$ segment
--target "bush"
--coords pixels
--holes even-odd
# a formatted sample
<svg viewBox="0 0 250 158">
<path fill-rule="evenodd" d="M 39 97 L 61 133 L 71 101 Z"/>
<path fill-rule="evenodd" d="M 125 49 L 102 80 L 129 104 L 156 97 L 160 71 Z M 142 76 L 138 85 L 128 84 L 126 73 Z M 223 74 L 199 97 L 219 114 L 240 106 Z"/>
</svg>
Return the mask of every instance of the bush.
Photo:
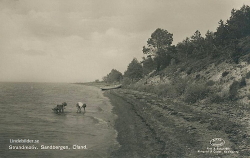
<svg viewBox="0 0 250 158">
<path fill-rule="evenodd" d="M 129 85 L 133 82 L 132 81 L 130 78 L 125 77 L 124 79 L 123 77 L 122 83 L 124 86 Z"/>
<path fill-rule="evenodd" d="M 240 88 L 240 83 L 238 81 L 234 81 L 230 87 L 229 92 L 229 99 L 232 100 L 236 100 L 237 98 L 238 89 Z"/>
<path fill-rule="evenodd" d="M 186 79 L 178 78 L 176 78 L 174 83 L 168 84 L 161 84 L 153 86 L 154 85 L 146 85 L 148 86 L 144 87 L 144 91 L 154 93 L 160 96 L 164 97 L 168 96 L 169 97 L 173 97 L 171 98 L 177 97 L 181 95 L 185 92 L 186 86 L 187 88 L 188 83 Z"/>
<path fill-rule="evenodd" d="M 246 86 L 246 82 L 245 77 L 242 77 L 242 78 L 239 84 L 239 88 L 245 87 Z"/>
<path fill-rule="evenodd" d="M 206 84 L 206 86 L 212 86 L 216 83 L 212 80 L 209 80 Z"/>
<path fill-rule="evenodd" d="M 201 75 L 199 74 L 198 73 L 195 77 L 195 79 L 200 79 Z"/>
<path fill-rule="evenodd" d="M 185 71 L 186 67 L 185 65 L 180 67 L 180 72 L 181 72 Z"/>
<path fill-rule="evenodd" d="M 166 96 L 167 95 L 169 90 L 168 90 L 170 86 L 171 85 L 165 84 L 160 84 L 156 86 L 155 85 L 154 92 L 154 93 L 160 96 Z"/>
<path fill-rule="evenodd" d="M 191 74 L 193 69 L 190 67 L 189 66 L 186 70 L 186 72 L 188 75 Z"/>
<path fill-rule="evenodd" d="M 190 86 L 189 84 L 184 94 L 184 101 L 187 103 L 194 103 L 199 100 L 203 99 L 208 95 L 209 89 L 203 84 L 191 84 Z"/>
<path fill-rule="evenodd" d="M 210 95 L 209 99 L 211 103 L 219 103 L 224 102 L 225 99 L 219 95 L 217 94 L 211 94 L 211 97 Z"/>
<path fill-rule="evenodd" d="M 184 94 L 188 85 L 188 79 L 186 79 L 178 78 L 174 80 L 177 82 L 175 82 L 173 86 L 175 86 L 172 88 L 176 89 L 176 91 L 177 95 L 181 95 Z"/>
<path fill-rule="evenodd" d="M 229 73 L 230 72 L 226 71 L 222 73 L 222 77 L 224 77 L 228 75 Z"/>
<path fill-rule="evenodd" d="M 246 78 L 249 79 L 250 77 L 250 73 L 249 71 L 246 75 Z"/>
<path fill-rule="evenodd" d="M 156 88 L 152 85 L 142 85 L 141 87 L 137 88 L 137 90 L 145 92 L 154 93 L 154 89 Z"/>
</svg>

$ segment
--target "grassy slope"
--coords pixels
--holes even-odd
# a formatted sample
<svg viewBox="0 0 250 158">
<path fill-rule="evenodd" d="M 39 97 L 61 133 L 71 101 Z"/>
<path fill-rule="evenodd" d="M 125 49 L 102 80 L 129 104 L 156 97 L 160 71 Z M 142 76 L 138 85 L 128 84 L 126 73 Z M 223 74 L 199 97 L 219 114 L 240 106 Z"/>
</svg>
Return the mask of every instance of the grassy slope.
<svg viewBox="0 0 250 158">
<path fill-rule="evenodd" d="M 235 80 L 239 82 L 242 78 L 247 76 L 247 74 L 250 70 L 249 64 L 245 62 L 241 62 L 237 64 L 226 61 L 221 58 L 211 61 L 207 61 L 208 59 L 197 61 L 190 60 L 189 62 L 172 66 L 157 74 L 147 77 L 147 85 L 144 79 L 133 85 L 128 87 L 140 91 L 126 90 L 117 90 L 113 95 L 120 97 L 133 105 L 133 109 L 147 126 L 155 135 L 155 139 L 159 140 L 160 144 L 165 144 L 163 149 L 157 149 L 162 151 L 157 154 L 172 157 L 178 157 L 182 156 L 189 157 L 209 157 L 217 155 L 213 155 L 197 153 L 198 150 L 206 150 L 207 147 L 212 147 L 208 142 L 214 138 L 221 138 L 225 140 L 227 144 L 223 147 L 228 147 L 235 151 L 239 151 L 241 154 L 220 154 L 217 156 L 228 157 L 248 157 L 250 154 L 249 150 L 250 146 L 250 138 L 248 130 L 249 122 L 243 121 L 249 114 L 248 99 L 244 105 L 234 101 L 229 101 L 230 91 L 230 87 Z M 190 84 L 198 85 L 206 85 L 210 80 L 213 84 L 208 87 L 210 94 L 203 98 L 198 99 L 197 102 L 192 104 L 183 102 L 187 96 L 192 97 L 192 93 L 188 94 L 186 87 L 180 87 L 179 85 L 184 83 L 179 83 L 175 79 L 176 76 L 180 78 L 185 77 L 188 81 L 182 86 L 190 86 Z M 235 96 L 238 101 L 245 99 L 250 85 L 247 77 L 246 79 L 246 85 L 237 87 L 234 91 L 237 95 Z M 217 99 L 213 96 L 219 96 L 223 101 L 215 103 L 209 99 Z M 174 94 L 179 88 L 183 88 L 185 95 Z M 164 76 L 161 82 L 159 74 Z M 146 92 L 151 92 L 156 94 L 144 93 Z M 175 84 L 179 86 L 171 86 Z M 170 98 L 168 100 L 163 98 Z"/>
</svg>

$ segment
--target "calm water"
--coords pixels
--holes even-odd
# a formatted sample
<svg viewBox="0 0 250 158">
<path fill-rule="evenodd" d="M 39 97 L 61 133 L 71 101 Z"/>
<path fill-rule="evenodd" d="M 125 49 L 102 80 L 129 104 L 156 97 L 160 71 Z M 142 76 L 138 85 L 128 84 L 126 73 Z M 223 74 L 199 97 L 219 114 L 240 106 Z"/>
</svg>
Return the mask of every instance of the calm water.
<svg viewBox="0 0 250 158">
<path fill-rule="evenodd" d="M 112 107 L 109 102 L 108 98 L 104 97 L 102 93 L 98 88 L 85 86 L 74 84 L 48 83 L 0 83 L 0 157 L 69 157 L 82 157 L 86 158 L 105 157 L 109 157 L 109 153 L 118 147 L 118 144 L 116 140 L 116 132 L 113 127 L 115 116 L 111 111 Z M 60 115 L 53 113 L 52 108 L 65 101 L 68 104 L 65 109 L 65 113 Z M 87 104 L 86 113 L 76 113 L 76 108 L 75 106 L 77 102 L 82 102 Z M 39 143 L 11 143 L 9 139 L 22 139 L 39 140 Z M 67 146 L 71 149 L 66 150 L 48 149 L 41 149 L 42 145 Z M 34 145 L 38 149 L 27 149 L 13 150 L 9 149 L 10 145 L 17 146 L 22 146 L 23 145 L 30 146 Z M 86 144 L 87 149 L 73 149 L 73 145 L 85 146 Z"/>
</svg>

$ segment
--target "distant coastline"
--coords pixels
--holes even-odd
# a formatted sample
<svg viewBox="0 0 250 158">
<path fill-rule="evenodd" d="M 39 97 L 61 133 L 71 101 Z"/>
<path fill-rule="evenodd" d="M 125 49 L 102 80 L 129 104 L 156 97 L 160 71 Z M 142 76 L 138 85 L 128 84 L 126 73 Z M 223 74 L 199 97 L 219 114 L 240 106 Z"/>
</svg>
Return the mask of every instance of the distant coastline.
<svg viewBox="0 0 250 158">
<path fill-rule="evenodd" d="M 76 84 L 88 86 L 93 86 L 99 88 L 101 87 L 113 85 L 114 84 L 111 84 L 103 82 L 85 82 L 81 83 L 74 83 L 72 84 Z"/>
</svg>

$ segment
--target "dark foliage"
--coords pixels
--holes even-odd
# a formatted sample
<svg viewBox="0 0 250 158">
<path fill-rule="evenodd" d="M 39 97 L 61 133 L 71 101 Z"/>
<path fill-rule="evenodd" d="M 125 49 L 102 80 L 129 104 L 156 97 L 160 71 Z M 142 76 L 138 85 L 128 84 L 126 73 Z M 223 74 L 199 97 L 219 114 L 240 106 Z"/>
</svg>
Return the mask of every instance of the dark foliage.
<svg viewBox="0 0 250 158">
<path fill-rule="evenodd" d="M 109 83 L 120 82 L 122 78 L 122 73 L 114 69 L 113 68 L 109 74 L 106 75 L 108 76 L 103 77 L 103 81 L 107 83 Z"/>
<path fill-rule="evenodd" d="M 230 87 L 229 92 L 229 99 L 232 100 L 236 100 L 237 98 L 237 92 L 240 87 L 240 85 L 238 81 L 234 81 Z"/>
<path fill-rule="evenodd" d="M 134 58 L 128 66 L 127 70 L 124 73 L 124 77 L 130 78 L 133 81 L 131 82 L 136 81 L 142 78 L 143 74 L 143 69 L 141 63 L 140 64 L 136 58 Z"/>
<path fill-rule="evenodd" d="M 199 100 L 206 98 L 209 92 L 209 89 L 203 84 L 191 84 L 190 86 L 189 84 L 185 92 L 184 97 L 184 101 L 187 103 L 194 103 Z"/>
<path fill-rule="evenodd" d="M 155 70 L 155 66 L 156 68 L 155 63 L 151 57 L 147 57 L 149 58 L 143 58 L 142 64 L 143 66 L 143 75 L 147 75 L 148 74 L 154 70 Z"/>
<path fill-rule="evenodd" d="M 189 38 L 188 37 L 183 41 L 178 43 L 176 47 L 178 59 L 182 61 L 187 61 L 191 59 L 215 58 L 222 57 L 233 62 L 238 63 L 241 56 L 245 55 L 250 51 L 249 42 L 243 42 L 247 40 L 240 40 L 244 38 L 249 38 L 250 32 L 250 7 L 243 4 L 243 7 L 239 10 L 233 9 L 231 13 L 231 17 L 225 22 L 221 20 L 219 21 L 219 25 L 216 32 L 207 31 L 204 39 L 198 30 L 194 34 L 194 35 Z"/>
<path fill-rule="evenodd" d="M 246 85 L 246 81 L 245 77 L 242 77 L 242 78 L 239 84 L 239 88 L 245 87 Z"/>
<path fill-rule="evenodd" d="M 212 80 L 209 80 L 206 84 L 206 86 L 212 86 L 216 83 Z"/>
<path fill-rule="evenodd" d="M 230 72 L 226 71 L 222 73 L 222 77 L 224 77 L 228 75 L 229 73 Z"/>
<path fill-rule="evenodd" d="M 246 78 L 249 79 L 250 79 L 250 72 L 249 72 L 246 74 Z"/>
<path fill-rule="evenodd" d="M 176 51 L 174 46 L 171 46 L 173 39 L 173 34 L 170 33 L 166 30 L 158 28 L 151 34 L 151 38 L 148 39 L 147 43 L 147 47 L 143 46 L 143 53 L 149 56 L 149 57 L 153 57 L 156 65 L 156 70 L 159 71 L 163 69 L 170 64 L 171 58 L 170 54 Z"/>
</svg>

